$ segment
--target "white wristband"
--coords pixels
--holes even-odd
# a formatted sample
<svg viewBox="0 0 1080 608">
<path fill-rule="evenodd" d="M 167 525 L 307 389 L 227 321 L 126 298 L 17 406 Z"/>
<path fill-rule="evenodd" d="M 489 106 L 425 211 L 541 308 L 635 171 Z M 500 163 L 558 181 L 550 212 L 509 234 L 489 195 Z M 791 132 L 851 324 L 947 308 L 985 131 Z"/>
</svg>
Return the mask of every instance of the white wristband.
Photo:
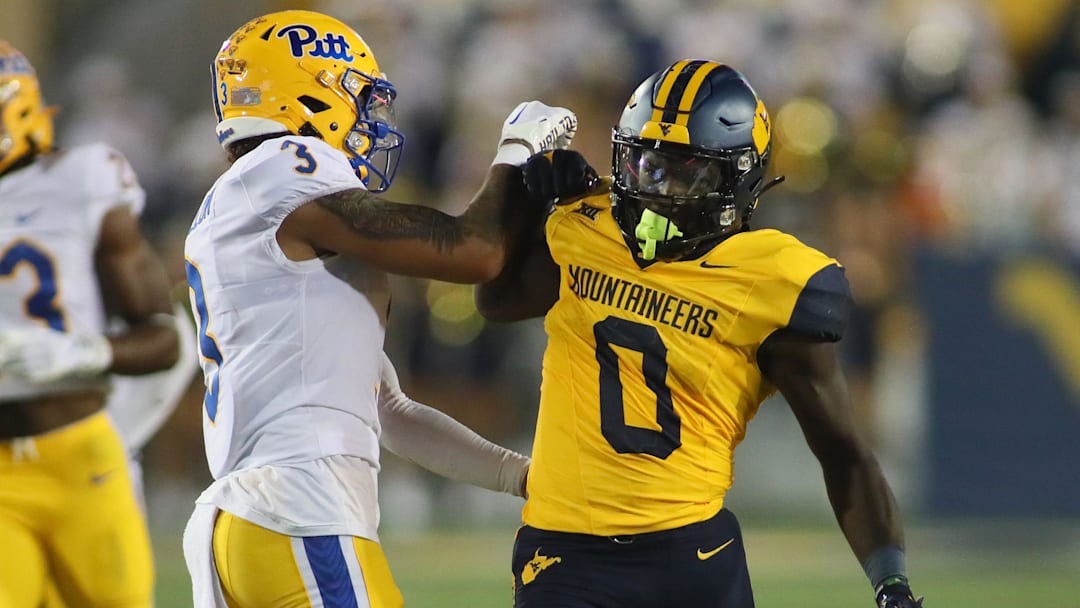
<svg viewBox="0 0 1080 608">
<path fill-rule="evenodd" d="M 499 145 L 497 152 L 492 164 L 506 164 L 520 167 L 524 166 L 533 153 L 525 144 L 514 141 L 510 141 Z"/>
<path fill-rule="evenodd" d="M 111 342 L 105 336 L 94 334 L 84 334 L 77 337 L 86 349 L 84 363 L 78 373 L 90 376 L 96 375 L 109 369 L 113 362 L 114 354 Z"/>
</svg>

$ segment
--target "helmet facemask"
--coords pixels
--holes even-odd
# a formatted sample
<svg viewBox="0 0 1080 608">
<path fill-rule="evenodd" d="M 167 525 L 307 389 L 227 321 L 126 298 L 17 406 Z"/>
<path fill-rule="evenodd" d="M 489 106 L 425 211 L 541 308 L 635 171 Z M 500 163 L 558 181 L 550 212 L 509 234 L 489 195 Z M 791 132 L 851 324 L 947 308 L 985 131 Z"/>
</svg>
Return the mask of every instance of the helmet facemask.
<svg viewBox="0 0 1080 608">
<path fill-rule="evenodd" d="M 699 251 L 738 230 L 745 229 L 757 199 L 761 195 L 764 167 L 761 158 L 753 148 L 713 150 L 682 144 L 625 136 L 615 130 L 613 137 L 612 195 L 616 219 L 636 256 L 646 261 L 671 261 L 696 257 Z"/>
<path fill-rule="evenodd" d="M 357 120 L 343 141 L 343 147 L 350 158 L 350 163 L 367 188 L 373 192 L 383 192 L 389 187 L 396 173 L 404 138 L 403 134 L 396 129 L 396 118 L 393 106 L 397 91 L 389 81 L 368 75 L 350 68 L 342 75 L 341 86 L 353 99 L 357 109 Z"/>
</svg>

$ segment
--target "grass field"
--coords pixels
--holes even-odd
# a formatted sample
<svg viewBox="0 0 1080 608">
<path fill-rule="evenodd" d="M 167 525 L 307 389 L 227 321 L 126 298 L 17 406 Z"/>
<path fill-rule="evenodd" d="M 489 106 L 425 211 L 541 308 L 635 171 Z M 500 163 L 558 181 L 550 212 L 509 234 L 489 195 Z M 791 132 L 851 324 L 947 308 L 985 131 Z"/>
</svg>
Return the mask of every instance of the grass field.
<svg viewBox="0 0 1080 608">
<path fill-rule="evenodd" d="M 908 531 L 910 574 L 917 592 L 927 597 L 927 608 L 985 608 L 992 605 L 1028 608 L 1080 608 L 1080 524 L 1073 522 L 1044 525 L 986 524 L 918 526 Z M 514 528 L 479 531 L 445 531 L 420 534 L 384 533 L 384 547 L 407 605 L 416 608 L 508 608 L 511 604 L 509 560 Z M 781 528 L 747 525 L 744 531 L 757 605 L 762 608 L 805 608 L 872 607 L 870 587 L 836 529 L 820 526 Z M 169 533 L 155 539 L 158 556 L 158 608 L 191 607 L 191 599 L 177 534 Z"/>
</svg>

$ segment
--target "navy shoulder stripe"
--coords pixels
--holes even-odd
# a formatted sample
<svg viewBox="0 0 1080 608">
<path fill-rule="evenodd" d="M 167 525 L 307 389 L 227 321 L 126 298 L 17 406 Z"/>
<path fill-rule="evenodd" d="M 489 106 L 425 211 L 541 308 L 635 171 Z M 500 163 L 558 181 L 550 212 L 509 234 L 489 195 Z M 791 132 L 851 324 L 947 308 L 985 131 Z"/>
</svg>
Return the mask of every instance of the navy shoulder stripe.
<svg viewBox="0 0 1080 608">
<path fill-rule="evenodd" d="M 837 341 L 841 339 L 849 319 L 852 303 L 850 288 L 843 268 L 835 263 L 820 270 L 808 280 L 798 298 L 786 330 L 817 341 Z"/>
</svg>

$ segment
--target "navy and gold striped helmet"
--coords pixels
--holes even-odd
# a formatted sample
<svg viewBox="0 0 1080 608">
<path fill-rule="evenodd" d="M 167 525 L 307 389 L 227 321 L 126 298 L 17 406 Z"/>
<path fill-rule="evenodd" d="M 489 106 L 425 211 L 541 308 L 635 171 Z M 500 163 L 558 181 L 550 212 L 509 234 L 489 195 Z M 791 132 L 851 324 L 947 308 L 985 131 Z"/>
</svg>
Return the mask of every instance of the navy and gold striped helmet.
<svg viewBox="0 0 1080 608">
<path fill-rule="evenodd" d="M 769 184 L 764 183 L 771 150 L 771 123 L 765 106 L 742 74 L 726 65 L 706 60 L 681 60 L 645 79 L 631 96 L 613 133 L 612 197 L 615 217 L 628 241 L 637 244 L 635 255 L 641 259 L 670 261 L 697 257 L 728 235 L 746 228 L 757 201 Z"/>
</svg>

